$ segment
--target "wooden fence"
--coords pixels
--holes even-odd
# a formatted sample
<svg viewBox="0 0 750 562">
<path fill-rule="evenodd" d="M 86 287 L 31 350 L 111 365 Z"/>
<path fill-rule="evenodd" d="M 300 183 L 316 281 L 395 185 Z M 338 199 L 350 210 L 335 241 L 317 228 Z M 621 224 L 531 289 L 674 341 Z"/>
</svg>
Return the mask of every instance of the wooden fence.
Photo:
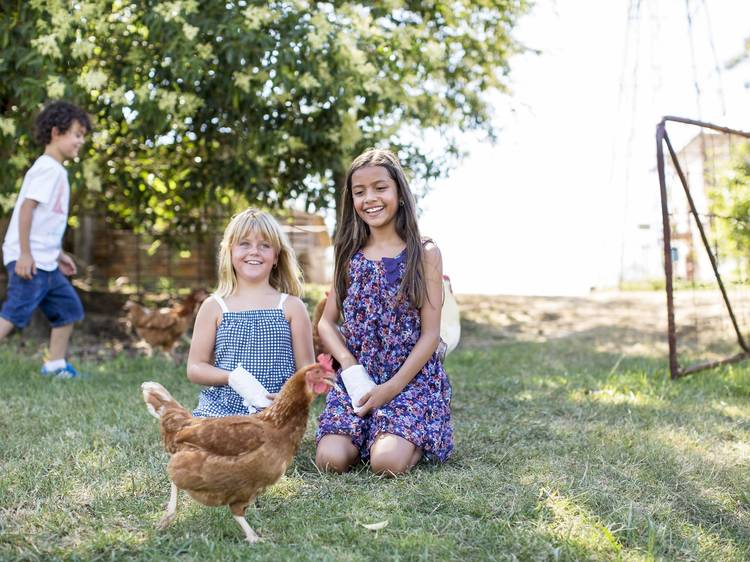
<svg viewBox="0 0 750 562">
<path fill-rule="evenodd" d="M 81 216 L 77 229 L 68 229 L 63 247 L 75 256 L 79 269 L 78 282 L 100 291 L 119 286 L 135 286 L 138 292 L 160 289 L 199 288 L 210 288 L 216 285 L 216 260 L 222 232 L 217 232 L 196 240 L 189 244 L 190 251 L 180 251 L 168 243 L 157 244 L 128 230 L 110 228 L 102 216 Z M 302 267 L 306 281 L 314 283 L 329 283 L 331 278 L 330 247 L 331 241 L 322 217 L 294 211 L 290 218 L 282 221 Z M 1 285 L 0 290 L 4 294 L 6 286 L 6 273 L 4 267 L 0 271 Z M 0 235 L 4 236 L 10 217 L 0 220 Z"/>
</svg>

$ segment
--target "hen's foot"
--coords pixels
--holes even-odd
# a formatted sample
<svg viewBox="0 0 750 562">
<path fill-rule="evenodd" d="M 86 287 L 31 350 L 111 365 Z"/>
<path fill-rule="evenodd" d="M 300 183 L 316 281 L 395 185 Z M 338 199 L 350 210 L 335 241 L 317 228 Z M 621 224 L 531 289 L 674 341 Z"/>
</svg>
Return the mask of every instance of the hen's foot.
<svg viewBox="0 0 750 562">
<path fill-rule="evenodd" d="M 248 543 L 253 544 L 262 540 L 254 531 L 247 522 L 244 517 L 240 516 L 232 515 L 239 524 L 245 534 L 245 539 Z"/>
<path fill-rule="evenodd" d="M 170 513 L 166 513 L 160 520 L 157 526 L 158 529 L 162 530 L 169 526 L 174 520 L 176 516 L 175 512 Z"/>
</svg>

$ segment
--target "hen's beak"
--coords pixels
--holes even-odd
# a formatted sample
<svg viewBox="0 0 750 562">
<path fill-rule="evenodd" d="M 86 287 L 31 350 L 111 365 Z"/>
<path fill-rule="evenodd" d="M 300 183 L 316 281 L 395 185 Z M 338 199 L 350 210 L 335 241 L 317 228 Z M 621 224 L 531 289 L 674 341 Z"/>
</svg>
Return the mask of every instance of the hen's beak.
<svg viewBox="0 0 750 562">
<path fill-rule="evenodd" d="M 337 391 L 342 392 L 342 388 L 338 385 L 336 375 L 333 373 L 327 373 L 323 379 L 324 383 L 331 388 L 335 388 Z"/>
</svg>

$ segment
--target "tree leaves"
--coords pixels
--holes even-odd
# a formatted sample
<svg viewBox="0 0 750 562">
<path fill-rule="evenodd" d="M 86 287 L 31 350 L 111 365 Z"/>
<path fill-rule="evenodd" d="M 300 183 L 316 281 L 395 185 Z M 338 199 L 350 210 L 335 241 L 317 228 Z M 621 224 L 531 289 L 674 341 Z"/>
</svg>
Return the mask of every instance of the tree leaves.
<svg viewBox="0 0 750 562">
<path fill-rule="evenodd" d="M 183 241 L 181 233 L 214 227 L 212 217 L 223 221 L 233 205 L 252 203 L 279 207 L 291 198 L 302 198 L 311 210 L 336 204 L 337 184 L 351 160 L 365 148 L 376 145 L 393 147 L 416 176 L 424 182 L 443 174 L 460 153 L 453 131 L 477 129 L 493 133 L 484 91 L 503 87 L 509 56 L 519 49 L 509 32 L 526 7 L 525 1 L 441 2 L 345 2 L 320 4 L 283 1 L 266 2 L 120 1 L 90 0 L 82 3 L 23 1 L 7 7 L 0 22 L 1 71 L 12 78 L 0 83 L 0 122 L 5 124 L 0 140 L 0 195 L 17 190 L 24 166 L 41 152 L 29 139 L 34 117 L 47 98 L 65 97 L 85 107 L 95 118 L 98 135 L 81 158 L 91 161 L 84 170 L 79 163 L 71 166 L 71 183 L 77 191 L 78 210 L 96 209 L 142 232 Z M 437 152 L 401 137 L 405 133 L 428 128 L 440 130 L 445 149 Z M 144 177 L 157 178 L 161 185 L 175 185 L 165 193 L 145 188 Z"/>
</svg>

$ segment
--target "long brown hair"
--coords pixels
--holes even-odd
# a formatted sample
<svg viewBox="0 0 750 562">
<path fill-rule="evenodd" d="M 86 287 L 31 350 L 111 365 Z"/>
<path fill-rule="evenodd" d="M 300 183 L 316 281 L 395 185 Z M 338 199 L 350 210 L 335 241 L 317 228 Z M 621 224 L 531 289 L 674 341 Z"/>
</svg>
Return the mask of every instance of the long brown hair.
<svg viewBox="0 0 750 562">
<path fill-rule="evenodd" d="M 370 166 L 382 166 L 396 183 L 399 205 L 395 220 L 396 231 L 400 238 L 406 242 L 406 270 L 399 289 L 399 293 L 406 296 L 414 307 L 421 308 L 427 296 L 426 291 L 422 241 L 417 222 L 415 199 L 410 189 L 398 157 L 389 150 L 370 148 L 353 160 L 346 177 L 346 185 L 340 201 L 341 215 L 334 243 L 335 253 L 335 263 L 334 282 L 339 310 L 343 310 L 343 301 L 348 291 L 348 270 L 350 261 L 354 254 L 366 244 L 370 235 L 369 226 L 359 217 L 354 208 L 352 192 L 352 176 L 358 169 Z"/>
<path fill-rule="evenodd" d="M 282 228 L 275 218 L 267 212 L 257 209 L 249 208 L 234 216 L 226 228 L 220 245 L 218 271 L 219 282 L 217 292 L 220 296 L 225 297 L 233 294 L 237 287 L 237 279 L 231 259 L 231 247 L 239 240 L 243 239 L 251 232 L 260 235 L 270 243 L 277 256 L 277 263 L 270 273 L 269 284 L 280 292 L 296 296 L 302 296 L 301 270 L 298 265 L 295 253 L 287 237 Z"/>
</svg>

